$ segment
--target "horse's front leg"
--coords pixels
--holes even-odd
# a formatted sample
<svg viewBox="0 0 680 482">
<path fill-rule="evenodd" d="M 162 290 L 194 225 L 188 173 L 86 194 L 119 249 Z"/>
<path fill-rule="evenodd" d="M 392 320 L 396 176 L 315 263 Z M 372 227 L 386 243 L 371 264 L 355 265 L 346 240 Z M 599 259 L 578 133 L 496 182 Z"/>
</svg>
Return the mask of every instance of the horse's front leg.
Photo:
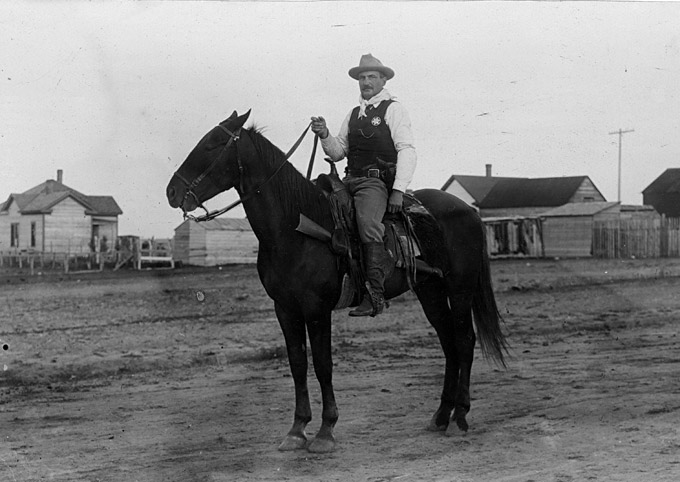
<svg viewBox="0 0 680 482">
<path fill-rule="evenodd" d="M 338 412 L 332 384 L 332 371 L 333 365 L 331 347 L 331 310 L 307 324 L 312 352 L 315 373 L 321 388 L 323 406 L 322 413 L 322 423 L 318 433 L 308 446 L 309 452 L 324 453 L 333 451 L 336 446 L 333 430 L 338 418 Z"/>
<path fill-rule="evenodd" d="M 306 349 L 306 335 L 304 321 L 286 311 L 276 302 L 275 311 L 284 336 L 287 349 L 289 364 L 295 387 L 295 411 L 293 424 L 285 439 L 279 446 L 279 450 L 286 451 L 305 448 L 307 444 L 307 438 L 305 428 L 312 418 L 307 382 L 307 369 L 308 365 Z"/>
</svg>

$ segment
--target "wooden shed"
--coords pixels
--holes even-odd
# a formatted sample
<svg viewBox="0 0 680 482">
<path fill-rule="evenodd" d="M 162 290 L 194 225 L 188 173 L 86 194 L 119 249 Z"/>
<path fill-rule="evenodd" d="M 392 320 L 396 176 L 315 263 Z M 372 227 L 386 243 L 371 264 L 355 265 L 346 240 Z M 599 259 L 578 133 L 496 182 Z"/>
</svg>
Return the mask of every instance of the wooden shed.
<svg viewBox="0 0 680 482">
<path fill-rule="evenodd" d="M 186 220 L 175 229 L 173 248 L 173 258 L 176 263 L 198 266 L 214 266 L 227 264 L 250 263 L 257 262 L 258 241 L 247 219 L 243 218 L 218 218 L 209 221 L 201 222 Z"/>
<path fill-rule="evenodd" d="M 620 216 L 620 204 L 616 202 L 584 202 L 566 204 L 545 212 L 541 213 L 543 238 L 544 256 L 549 257 L 587 257 L 592 256 L 593 234 L 594 221 L 618 220 Z"/>
<path fill-rule="evenodd" d="M 122 211 L 112 196 L 89 196 L 63 184 L 63 170 L 57 170 L 57 180 L 49 180 L 25 192 L 11 194 L 5 202 L 0 204 L 0 251 L 15 251 L 72 253 L 107 252 L 113 249 L 118 233 L 118 217 Z"/>
</svg>

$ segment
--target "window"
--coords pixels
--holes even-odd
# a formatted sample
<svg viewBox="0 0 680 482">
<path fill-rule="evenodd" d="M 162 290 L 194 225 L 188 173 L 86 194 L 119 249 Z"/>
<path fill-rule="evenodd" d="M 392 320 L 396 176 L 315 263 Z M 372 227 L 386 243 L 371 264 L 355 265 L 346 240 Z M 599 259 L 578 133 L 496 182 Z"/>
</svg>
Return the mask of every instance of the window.
<svg viewBox="0 0 680 482">
<path fill-rule="evenodd" d="M 18 247 L 19 245 L 19 223 L 11 223 L 11 233 L 10 246 L 13 247 Z"/>
<path fill-rule="evenodd" d="M 31 240 L 30 247 L 35 248 L 36 246 L 36 222 L 31 222 L 30 237 Z"/>
</svg>

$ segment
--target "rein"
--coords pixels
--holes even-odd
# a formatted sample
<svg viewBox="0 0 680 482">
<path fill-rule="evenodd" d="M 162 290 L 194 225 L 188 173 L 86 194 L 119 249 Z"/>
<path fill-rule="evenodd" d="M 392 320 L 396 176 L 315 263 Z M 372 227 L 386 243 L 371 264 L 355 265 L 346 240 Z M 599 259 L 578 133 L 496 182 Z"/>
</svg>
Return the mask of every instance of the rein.
<svg viewBox="0 0 680 482">
<path fill-rule="evenodd" d="M 207 213 L 197 217 L 184 212 L 184 219 L 188 219 L 198 222 L 209 221 L 223 214 L 240 205 L 242 202 L 259 193 L 263 186 L 264 186 L 276 176 L 299 146 L 312 125 L 311 121 L 298 139 L 285 155 L 284 160 L 269 177 L 249 193 L 241 196 L 238 200 L 221 209 L 209 212 L 198 199 L 193 190 L 202 180 L 216 165 L 231 144 L 236 142 L 240 137 L 240 129 L 233 133 L 220 124 L 217 125 L 231 137 L 221 152 L 201 174 L 190 184 L 177 172 L 175 174 L 188 188 L 183 200 L 182 205 L 187 197 L 191 194 L 199 207 Z M 307 179 L 309 179 L 316 151 L 319 136 L 315 136 L 308 172 Z M 244 191 L 242 183 L 244 169 L 237 152 L 237 162 L 241 181 L 240 192 Z"/>
</svg>

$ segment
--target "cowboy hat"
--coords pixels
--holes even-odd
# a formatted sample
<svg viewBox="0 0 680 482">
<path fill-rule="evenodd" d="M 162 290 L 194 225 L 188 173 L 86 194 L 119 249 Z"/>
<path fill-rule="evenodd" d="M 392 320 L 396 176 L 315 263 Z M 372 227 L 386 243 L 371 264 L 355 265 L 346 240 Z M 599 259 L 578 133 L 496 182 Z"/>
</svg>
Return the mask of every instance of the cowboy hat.
<svg viewBox="0 0 680 482">
<path fill-rule="evenodd" d="M 359 66 L 351 68 L 348 73 L 353 78 L 357 80 L 359 79 L 359 73 L 367 71 L 377 71 L 384 75 L 388 80 L 395 76 L 394 71 L 390 68 L 383 65 L 380 60 L 374 57 L 369 53 L 361 56 Z"/>
</svg>

